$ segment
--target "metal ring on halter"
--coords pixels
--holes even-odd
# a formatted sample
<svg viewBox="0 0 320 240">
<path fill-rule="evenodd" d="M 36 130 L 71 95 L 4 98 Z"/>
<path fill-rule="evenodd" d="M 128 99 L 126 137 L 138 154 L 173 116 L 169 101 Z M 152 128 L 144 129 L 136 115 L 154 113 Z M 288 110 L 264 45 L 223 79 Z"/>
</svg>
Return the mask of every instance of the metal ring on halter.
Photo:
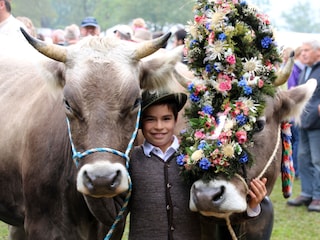
<svg viewBox="0 0 320 240">
<path fill-rule="evenodd" d="M 141 105 L 139 108 L 136 121 L 135 129 L 128 144 L 126 151 L 124 153 L 114 149 L 108 148 L 95 148 L 87 150 L 81 153 L 76 151 L 72 138 L 70 124 L 68 118 L 66 118 L 68 130 L 68 133 L 70 141 L 73 154 L 72 158 L 77 168 L 79 164 L 79 160 L 90 154 L 97 152 L 108 152 L 123 157 L 126 161 L 126 167 L 128 170 L 129 166 L 129 160 L 130 162 L 129 154 L 131 150 L 139 128 L 140 117 L 141 113 Z M 128 205 L 131 196 L 132 184 L 131 179 L 129 173 L 128 174 L 128 181 L 129 183 L 128 192 L 124 202 L 124 204 L 120 210 L 114 222 L 106 236 L 104 240 L 109 240 L 111 237 L 113 233 L 117 223 L 120 221 Z"/>
</svg>

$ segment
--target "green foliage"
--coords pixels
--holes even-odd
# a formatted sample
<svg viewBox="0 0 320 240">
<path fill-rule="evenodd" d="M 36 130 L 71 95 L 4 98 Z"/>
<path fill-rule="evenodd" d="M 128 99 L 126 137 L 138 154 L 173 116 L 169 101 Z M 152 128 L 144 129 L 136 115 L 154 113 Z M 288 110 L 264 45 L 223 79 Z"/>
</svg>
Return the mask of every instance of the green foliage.
<svg viewBox="0 0 320 240">
<path fill-rule="evenodd" d="M 185 24 L 193 17 L 192 11 L 193 1 L 177 0 L 173 1 L 169 0 L 156 1 L 144 0 L 135 1 L 117 0 L 110 1 L 108 0 L 49 0 L 31 0 L 27 1 L 23 0 L 16 0 L 12 2 L 13 14 L 16 16 L 25 16 L 30 18 L 36 27 L 62 28 L 73 23 L 80 24 L 82 19 L 87 16 L 93 16 L 97 18 L 102 30 L 104 30 L 117 24 L 128 24 L 133 18 L 141 17 L 145 19 L 149 25 L 151 27 L 159 29 L 168 24 L 174 24 L 178 23 Z"/>
<path fill-rule="evenodd" d="M 298 32 L 311 33 L 319 33 L 320 31 L 320 22 L 315 21 L 314 17 L 315 9 L 312 9 L 310 2 L 306 1 L 304 2 L 300 2 L 295 5 L 291 6 L 293 7 L 287 11 L 284 11 L 281 16 L 285 19 L 286 25 L 285 27 L 289 30 Z"/>
</svg>

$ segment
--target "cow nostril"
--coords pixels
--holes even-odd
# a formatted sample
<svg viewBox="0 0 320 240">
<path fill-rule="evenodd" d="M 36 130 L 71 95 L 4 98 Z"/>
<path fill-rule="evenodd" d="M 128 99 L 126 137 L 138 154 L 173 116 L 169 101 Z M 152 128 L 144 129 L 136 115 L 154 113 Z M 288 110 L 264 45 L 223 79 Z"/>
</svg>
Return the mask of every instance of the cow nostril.
<svg viewBox="0 0 320 240">
<path fill-rule="evenodd" d="M 87 171 L 84 171 L 83 174 L 83 184 L 90 190 L 92 190 L 94 188 L 92 179 L 90 177 Z"/>
<path fill-rule="evenodd" d="M 119 170 L 117 171 L 116 172 L 116 173 L 110 184 L 110 188 L 113 189 L 119 186 L 120 182 L 121 175 L 121 171 Z"/>
<path fill-rule="evenodd" d="M 217 202 L 221 201 L 222 197 L 223 198 L 225 191 L 225 187 L 223 186 L 221 186 L 219 191 L 217 191 L 214 195 L 213 193 L 212 200 L 213 202 Z"/>
</svg>

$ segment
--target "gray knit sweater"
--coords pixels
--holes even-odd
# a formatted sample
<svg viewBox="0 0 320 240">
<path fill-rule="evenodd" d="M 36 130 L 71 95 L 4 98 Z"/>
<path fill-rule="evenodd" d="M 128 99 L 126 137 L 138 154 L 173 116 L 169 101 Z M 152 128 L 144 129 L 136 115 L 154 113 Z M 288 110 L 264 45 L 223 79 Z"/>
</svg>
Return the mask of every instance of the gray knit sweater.
<svg viewBox="0 0 320 240">
<path fill-rule="evenodd" d="M 185 184 L 179 174 L 179 166 L 177 165 L 173 156 L 166 162 L 153 154 L 149 157 L 145 156 L 142 147 L 135 147 L 132 152 L 130 166 L 130 172 L 132 180 L 132 194 L 130 202 L 130 223 L 129 240 L 136 240 L 197 240 L 201 239 L 200 232 L 200 228 L 199 215 L 190 211 L 188 206 L 189 200 L 189 193 L 190 187 Z"/>
</svg>

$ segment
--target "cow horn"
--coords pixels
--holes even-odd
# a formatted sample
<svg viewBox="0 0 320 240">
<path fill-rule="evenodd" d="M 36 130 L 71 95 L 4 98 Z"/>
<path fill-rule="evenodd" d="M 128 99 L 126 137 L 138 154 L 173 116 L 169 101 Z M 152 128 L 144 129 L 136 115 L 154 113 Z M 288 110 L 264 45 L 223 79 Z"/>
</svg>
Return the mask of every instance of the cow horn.
<svg viewBox="0 0 320 240">
<path fill-rule="evenodd" d="M 66 48 L 63 47 L 55 44 L 48 44 L 43 41 L 41 41 L 31 36 L 22 28 L 20 28 L 21 31 L 24 36 L 31 45 L 37 50 L 44 55 L 54 60 L 61 62 L 66 62 L 67 51 Z"/>
<path fill-rule="evenodd" d="M 158 38 L 140 43 L 140 44 L 136 50 L 133 58 L 137 60 L 139 60 L 145 57 L 150 55 L 155 52 L 163 46 L 167 41 L 171 35 L 171 33 L 169 32 Z"/>
<path fill-rule="evenodd" d="M 292 51 L 288 60 L 284 67 L 279 70 L 278 71 L 276 74 L 277 77 L 275 81 L 274 82 L 274 86 L 279 86 L 285 83 L 288 79 L 291 73 L 294 63 L 294 51 Z"/>
</svg>

